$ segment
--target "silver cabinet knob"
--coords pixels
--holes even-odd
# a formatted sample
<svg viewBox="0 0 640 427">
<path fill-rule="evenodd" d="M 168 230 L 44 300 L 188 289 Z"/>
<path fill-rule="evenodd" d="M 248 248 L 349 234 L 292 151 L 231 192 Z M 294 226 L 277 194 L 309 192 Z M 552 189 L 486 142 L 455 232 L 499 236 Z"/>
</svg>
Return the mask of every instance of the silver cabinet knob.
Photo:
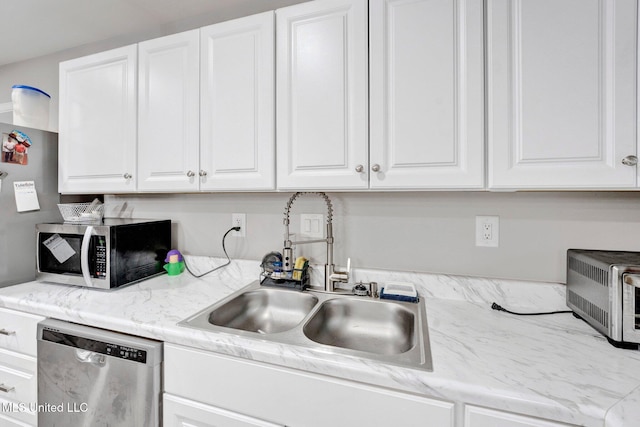
<svg viewBox="0 0 640 427">
<path fill-rule="evenodd" d="M 199 176 L 203 177 L 207 176 L 207 172 L 203 170 L 200 170 L 199 175 Z"/>
<path fill-rule="evenodd" d="M 622 159 L 622 164 L 628 166 L 636 166 L 638 162 L 638 158 L 634 155 L 629 155 Z"/>
<path fill-rule="evenodd" d="M 364 166 L 362 165 L 358 165 L 355 167 L 355 171 L 358 173 L 362 173 L 364 170 Z"/>
<path fill-rule="evenodd" d="M 128 180 L 132 178 L 132 175 L 128 173 L 126 173 L 123 175 L 124 179 Z"/>
<path fill-rule="evenodd" d="M 195 174 L 193 171 L 189 170 L 186 175 L 188 175 L 186 176 L 190 178 L 196 175 Z"/>
<path fill-rule="evenodd" d="M 372 164 L 371 170 L 374 172 L 379 172 L 380 170 L 381 169 L 379 164 L 374 164 L 373 166 Z"/>
</svg>

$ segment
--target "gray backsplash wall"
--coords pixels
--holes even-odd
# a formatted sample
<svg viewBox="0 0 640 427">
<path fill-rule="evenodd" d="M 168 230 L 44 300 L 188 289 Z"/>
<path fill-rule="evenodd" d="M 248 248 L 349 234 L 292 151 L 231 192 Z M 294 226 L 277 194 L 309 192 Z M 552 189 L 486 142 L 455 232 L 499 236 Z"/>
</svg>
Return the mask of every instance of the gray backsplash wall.
<svg viewBox="0 0 640 427">
<path fill-rule="evenodd" d="M 335 264 L 344 266 L 349 256 L 354 267 L 404 270 L 564 283 L 566 249 L 581 248 L 623 250 L 640 250 L 640 193 L 630 192 L 426 192 L 348 193 L 328 192 L 334 205 Z M 223 256 L 221 238 L 231 225 L 231 213 L 247 213 L 247 238 L 227 238 L 228 253 L 232 258 L 259 259 L 267 252 L 282 249 L 284 228 L 282 221 L 285 205 L 292 192 L 273 193 L 226 193 L 171 195 L 107 196 L 105 200 L 109 216 L 171 218 L 174 223 L 174 246 L 188 254 Z M 496 248 L 475 247 L 475 215 L 496 215 L 500 217 L 500 246 Z M 291 231 L 299 231 L 299 213 L 325 213 L 325 205 L 319 198 L 305 197 L 294 203 Z M 312 258 L 314 262 L 324 263 L 325 253 L 323 245 L 300 246 L 298 253 Z"/>
</svg>

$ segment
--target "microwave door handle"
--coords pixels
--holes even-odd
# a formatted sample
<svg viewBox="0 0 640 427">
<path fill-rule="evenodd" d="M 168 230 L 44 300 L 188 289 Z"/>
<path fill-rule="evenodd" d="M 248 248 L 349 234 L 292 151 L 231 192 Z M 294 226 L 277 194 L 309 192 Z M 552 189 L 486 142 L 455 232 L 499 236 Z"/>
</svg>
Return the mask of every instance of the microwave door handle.
<svg viewBox="0 0 640 427">
<path fill-rule="evenodd" d="M 637 288 L 640 288 L 640 275 L 632 274 L 625 274 L 624 277 L 624 283 L 633 286 Z"/>
<path fill-rule="evenodd" d="M 86 286 L 92 287 L 93 285 L 90 274 L 89 269 L 89 255 L 90 239 L 93 232 L 93 226 L 87 226 L 83 238 L 81 248 L 81 270 Z"/>
</svg>

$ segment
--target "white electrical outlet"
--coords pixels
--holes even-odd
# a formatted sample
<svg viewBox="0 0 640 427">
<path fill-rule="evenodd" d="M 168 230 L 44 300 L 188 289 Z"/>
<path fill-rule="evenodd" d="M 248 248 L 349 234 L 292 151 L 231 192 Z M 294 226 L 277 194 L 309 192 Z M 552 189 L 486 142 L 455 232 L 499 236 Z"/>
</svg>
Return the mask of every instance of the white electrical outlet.
<svg viewBox="0 0 640 427">
<path fill-rule="evenodd" d="M 485 247 L 499 247 L 499 216 L 476 216 L 476 246 Z"/>
<path fill-rule="evenodd" d="M 246 237 L 246 214 L 242 213 L 232 213 L 232 227 L 240 227 L 240 231 L 232 231 L 231 234 L 234 237 Z"/>
</svg>

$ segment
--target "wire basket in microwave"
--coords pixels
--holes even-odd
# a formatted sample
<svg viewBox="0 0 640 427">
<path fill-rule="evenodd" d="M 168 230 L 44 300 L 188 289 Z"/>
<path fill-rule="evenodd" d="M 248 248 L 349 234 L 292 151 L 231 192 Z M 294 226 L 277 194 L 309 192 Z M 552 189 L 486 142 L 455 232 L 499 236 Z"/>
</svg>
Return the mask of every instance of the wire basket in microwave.
<svg viewBox="0 0 640 427">
<path fill-rule="evenodd" d="M 105 205 L 92 202 L 90 203 L 82 203 L 58 204 L 58 207 L 65 222 L 93 222 L 102 220 Z"/>
</svg>

